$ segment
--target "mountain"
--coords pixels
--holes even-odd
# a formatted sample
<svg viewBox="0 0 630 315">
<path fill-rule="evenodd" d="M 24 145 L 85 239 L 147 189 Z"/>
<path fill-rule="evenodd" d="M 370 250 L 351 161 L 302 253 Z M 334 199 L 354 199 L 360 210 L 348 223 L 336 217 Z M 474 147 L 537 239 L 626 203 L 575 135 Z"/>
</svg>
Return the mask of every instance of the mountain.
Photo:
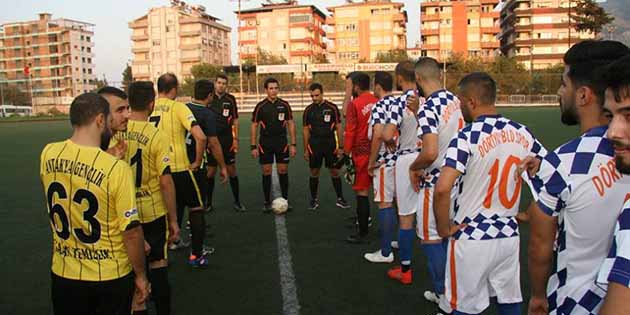
<svg viewBox="0 0 630 315">
<path fill-rule="evenodd" d="M 623 42 L 630 47 L 630 7 L 628 4 L 627 0 L 608 0 L 600 4 L 608 13 L 615 17 L 615 19 L 612 24 L 613 26 L 613 31 L 612 38 Z M 605 27 L 602 35 L 607 38 L 610 38 L 610 33 Z"/>
</svg>

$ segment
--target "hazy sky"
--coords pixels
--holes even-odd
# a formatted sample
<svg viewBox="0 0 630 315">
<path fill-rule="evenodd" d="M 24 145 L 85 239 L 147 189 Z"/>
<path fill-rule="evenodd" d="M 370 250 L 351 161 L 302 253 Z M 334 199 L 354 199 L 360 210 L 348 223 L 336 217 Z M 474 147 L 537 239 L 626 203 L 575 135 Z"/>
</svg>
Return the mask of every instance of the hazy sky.
<svg viewBox="0 0 630 315">
<path fill-rule="evenodd" d="M 63 17 L 95 24 L 95 54 L 96 72 L 100 79 L 104 76 L 111 82 L 121 80 L 121 74 L 126 64 L 131 58 L 131 32 L 128 26 L 128 22 L 147 13 L 149 7 L 169 5 L 170 1 L 166 0 L 112 0 L 104 1 L 82 0 L 18 0 L 4 6 L 0 13 L 0 24 L 11 22 L 37 19 L 37 14 L 43 12 L 53 13 L 53 18 Z M 232 27 L 232 62 L 236 64 L 236 16 L 233 12 L 237 9 L 237 0 L 190 0 L 186 3 L 205 5 L 208 13 L 221 19 L 224 24 Z M 410 47 L 419 39 L 419 14 L 420 0 L 395 0 L 404 3 L 409 18 L 407 38 Z M 343 4 L 346 0 L 299 0 L 299 4 L 313 4 L 328 14 L 326 7 Z M 262 0 L 242 0 L 242 8 L 245 9 L 259 6 Z"/>
</svg>

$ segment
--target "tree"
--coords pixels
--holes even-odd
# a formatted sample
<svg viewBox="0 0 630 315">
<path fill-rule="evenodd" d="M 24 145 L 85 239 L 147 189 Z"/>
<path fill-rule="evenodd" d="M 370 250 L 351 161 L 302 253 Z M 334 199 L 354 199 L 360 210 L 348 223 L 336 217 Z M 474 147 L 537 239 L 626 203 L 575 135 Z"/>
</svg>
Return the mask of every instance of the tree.
<svg viewBox="0 0 630 315">
<path fill-rule="evenodd" d="M 128 92 L 128 88 L 131 83 L 132 82 L 133 82 L 132 68 L 131 67 L 128 63 L 125 69 L 122 74 L 123 78 L 122 85 L 124 91 L 127 92 Z"/>
<path fill-rule="evenodd" d="M 22 90 L 18 87 L 14 85 L 7 85 L 0 83 L 4 85 L 2 85 L 2 89 L 4 104 L 17 105 L 30 105 L 30 99 L 28 93 Z"/>
<path fill-rule="evenodd" d="M 191 76 L 185 78 L 179 90 L 180 95 L 192 96 L 194 91 L 194 85 L 195 81 L 203 79 L 214 80 L 218 74 L 224 73 L 223 67 L 206 63 L 201 63 L 191 67 Z"/>
<path fill-rule="evenodd" d="M 575 23 L 575 27 L 577 31 L 587 31 L 596 34 L 601 33 L 603 26 L 604 26 L 614 21 L 614 17 L 610 15 L 598 4 L 593 0 L 576 0 L 575 14 L 571 14 L 571 18 Z"/>
<path fill-rule="evenodd" d="M 97 78 L 94 83 L 95 83 L 96 87 L 95 87 L 94 91 L 98 91 L 99 89 L 103 87 L 108 86 L 108 84 L 107 80 L 104 75 L 102 80 L 101 80 Z"/>
<path fill-rule="evenodd" d="M 385 53 L 378 53 L 375 59 L 375 62 L 380 63 L 396 63 L 409 60 L 406 50 L 400 49 L 395 49 L 389 51 Z"/>
<path fill-rule="evenodd" d="M 257 59 L 252 59 L 250 58 L 245 60 L 243 64 L 248 63 L 262 65 L 273 65 L 288 64 L 288 61 L 283 56 L 275 55 L 258 47 L 257 52 Z"/>
</svg>

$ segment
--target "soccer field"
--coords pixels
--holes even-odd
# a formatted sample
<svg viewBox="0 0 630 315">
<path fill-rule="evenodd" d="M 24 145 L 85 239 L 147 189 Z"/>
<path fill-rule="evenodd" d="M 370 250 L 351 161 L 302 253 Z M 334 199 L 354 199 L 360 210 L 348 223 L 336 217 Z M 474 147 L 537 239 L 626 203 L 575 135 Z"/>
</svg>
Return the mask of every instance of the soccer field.
<svg viewBox="0 0 630 315">
<path fill-rule="evenodd" d="M 385 273 L 389 265 L 371 264 L 363 259 L 363 253 L 377 249 L 376 223 L 371 230 L 372 243 L 365 245 L 349 245 L 342 240 L 353 231 L 345 227 L 354 211 L 336 208 L 334 193 L 327 171 L 323 171 L 320 183 L 320 209 L 316 212 L 307 212 L 308 194 L 308 164 L 302 159 L 301 114 L 295 116 L 298 124 L 298 155 L 290 163 L 290 200 L 295 210 L 287 215 L 286 224 L 300 314 L 433 314 L 435 307 L 424 300 L 421 293 L 431 287 L 424 257 L 418 245 L 414 247 L 414 283 L 405 287 L 387 278 Z M 237 158 L 242 198 L 248 209 L 244 214 L 232 211 L 232 197 L 228 185 L 215 187 L 214 211 L 206 217 L 211 225 L 205 243 L 216 248 L 207 270 L 191 269 L 186 263 L 187 251 L 170 252 L 170 277 L 173 295 L 173 314 L 283 314 L 283 307 L 274 216 L 261 213 L 262 201 L 259 164 L 248 155 L 249 115 L 242 115 L 240 129 L 242 149 Z M 46 143 L 67 138 L 71 131 L 69 122 L 0 123 L 0 174 L 0 232 L 0 266 L 2 282 L 0 289 L 0 314 L 50 314 L 50 273 L 51 233 L 38 171 L 40 151 Z M 528 126 L 549 150 L 578 134 L 578 129 L 561 125 L 558 108 L 503 108 L 501 113 Z M 521 225 L 521 246 L 522 286 L 525 302 L 529 293 L 526 258 L 527 225 Z M 350 187 L 345 185 L 343 190 L 347 200 L 355 203 Z M 524 191 L 521 210 L 529 203 L 529 191 Z M 376 209 L 373 204 L 371 210 L 374 218 Z M 495 314 L 494 309 L 490 308 L 487 314 Z"/>
</svg>

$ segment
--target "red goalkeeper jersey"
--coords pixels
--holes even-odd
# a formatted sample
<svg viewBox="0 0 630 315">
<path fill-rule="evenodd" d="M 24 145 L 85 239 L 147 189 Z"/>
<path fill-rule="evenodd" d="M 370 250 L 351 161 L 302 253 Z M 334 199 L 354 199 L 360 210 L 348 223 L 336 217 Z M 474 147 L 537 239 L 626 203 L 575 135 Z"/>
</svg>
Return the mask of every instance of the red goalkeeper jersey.
<svg viewBox="0 0 630 315">
<path fill-rule="evenodd" d="M 344 136 L 344 152 L 351 153 L 355 156 L 360 155 L 370 155 L 370 150 L 371 142 L 368 138 L 369 120 L 371 113 L 371 109 L 378 100 L 378 99 L 369 92 L 365 92 L 352 100 L 348 105 L 346 116 L 346 122 Z"/>
</svg>

